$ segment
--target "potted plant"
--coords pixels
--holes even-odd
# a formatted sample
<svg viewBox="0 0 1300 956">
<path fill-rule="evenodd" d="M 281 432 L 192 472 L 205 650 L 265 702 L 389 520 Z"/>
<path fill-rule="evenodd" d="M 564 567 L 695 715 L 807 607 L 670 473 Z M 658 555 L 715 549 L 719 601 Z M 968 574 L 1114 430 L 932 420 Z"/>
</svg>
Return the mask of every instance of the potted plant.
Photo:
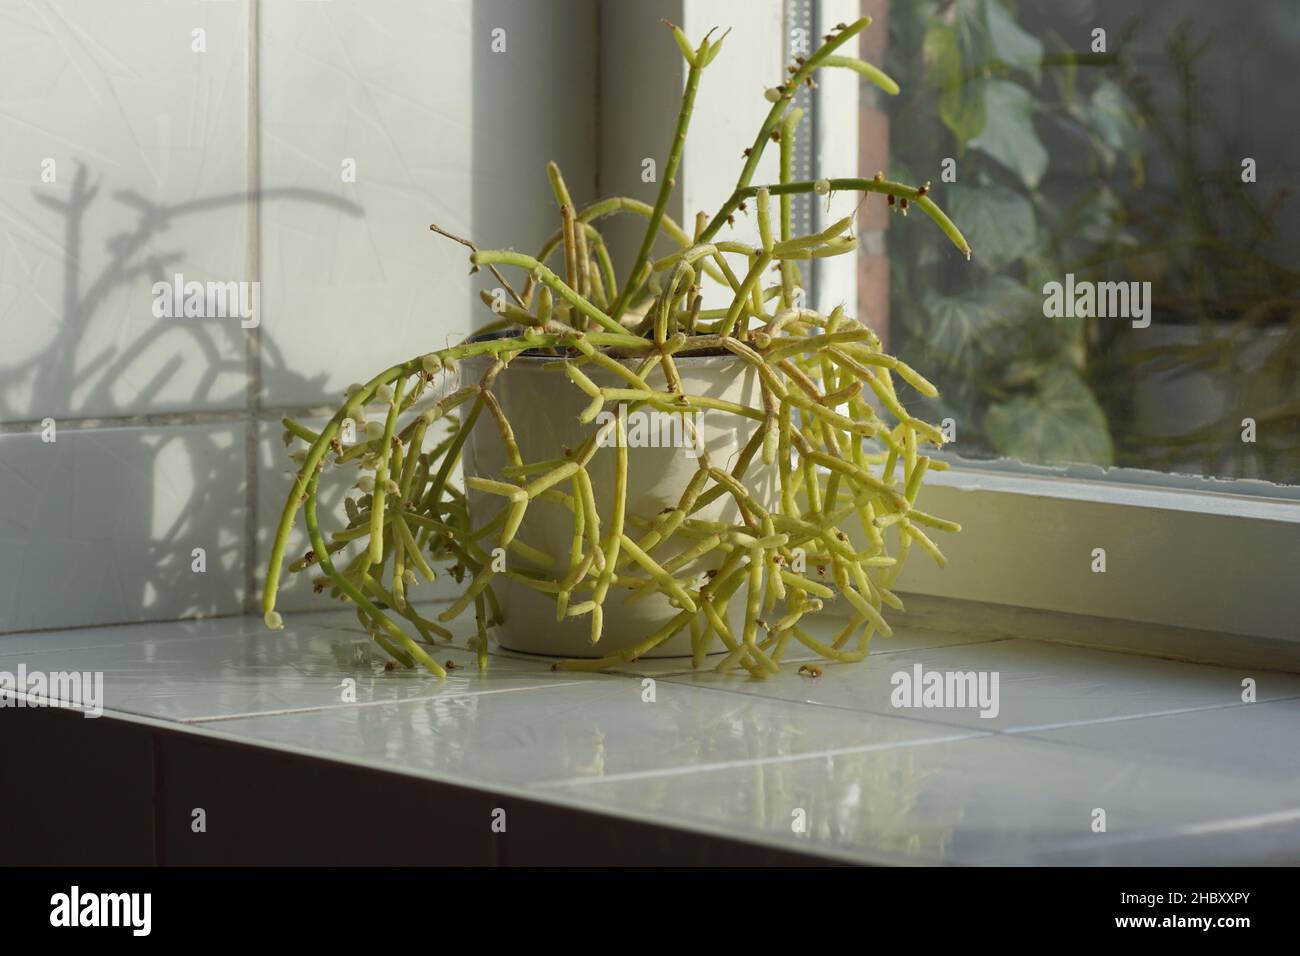
<svg viewBox="0 0 1300 956">
<path fill-rule="evenodd" d="M 866 62 L 836 52 L 870 22 L 865 18 L 837 27 L 766 96 L 773 104 L 745 158 L 735 189 L 711 218 L 701 213 L 689 232 L 665 215 L 701 75 L 723 47 L 711 34 L 694 47 L 669 23 L 689 68 L 674 139 L 654 206 L 616 196 L 576 210 L 558 168 L 548 167 L 561 226 L 537 255 L 468 246 L 473 266 L 491 269 L 502 295 L 485 295 L 495 320 L 469 341 L 396 364 L 349 391 L 345 401 L 319 433 L 286 418 L 286 441 L 301 441 L 299 467 L 274 539 L 263 603 L 267 626 L 282 627 L 274 602 L 290 531 L 301 510 L 312 547 L 289 568 L 317 575 L 316 588 L 351 603 L 374 640 L 399 663 L 444 673 L 429 651 L 451 635 L 445 625 L 473 609 L 480 666 L 485 668 L 490 626 L 504 647 L 570 656 L 556 667 L 593 670 L 650 655 L 724 653 L 717 666 L 762 676 L 776 670 L 787 648 L 800 643 L 830 660 L 860 660 L 873 633 L 891 633 L 883 611 L 903 606 L 890 587 L 911 548 L 944 562 L 931 534 L 958 526 L 917 506 L 926 470 L 944 467 L 923 450 L 942 443 L 940 429 L 909 414 L 897 399 L 896 380 L 930 396 L 937 391 L 919 372 L 882 351 L 878 337 L 839 308 L 826 315 L 801 307 L 800 262 L 853 250 L 850 218 L 814 235 L 792 234 L 790 196 L 846 189 L 879 194 L 897 211 L 922 210 L 968 258 L 967 240 L 928 195 L 929 189 L 875 178 L 791 181 L 791 147 L 800 116 L 790 100 L 821 69 L 848 68 L 888 86 L 892 81 Z M 360 470 L 346 526 L 327 533 L 317 520 L 317 484 L 326 467 Z M 617 273 L 596 222 L 619 212 L 646 218 L 645 237 L 628 269 Z M 419 613 L 408 592 L 440 563 L 465 589 L 435 620 Z M 803 624 L 835 600 L 852 612 L 836 637 L 818 641 Z M 751 182 L 768 143 L 780 146 L 780 181 L 764 185 Z M 724 238 L 724 228 L 748 211 L 757 217 L 758 244 Z M 709 284 L 725 292 L 721 307 L 703 307 Z M 512 285 L 503 270 L 524 276 Z M 660 238 L 672 251 L 656 255 Z"/>
</svg>

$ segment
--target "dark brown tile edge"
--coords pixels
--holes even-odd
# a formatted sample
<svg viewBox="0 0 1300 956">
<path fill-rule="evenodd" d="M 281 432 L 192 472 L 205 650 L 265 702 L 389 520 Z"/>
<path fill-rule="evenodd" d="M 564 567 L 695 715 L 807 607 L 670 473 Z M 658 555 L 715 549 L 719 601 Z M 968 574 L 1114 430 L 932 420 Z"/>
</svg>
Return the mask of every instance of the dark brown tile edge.
<svg viewBox="0 0 1300 956">
<path fill-rule="evenodd" d="M 87 718 L 74 711 L 7 707 L 0 710 L 0 865 L 150 865 L 155 863 L 153 742 L 146 727 L 107 718 Z"/>
<path fill-rule="evenodd" d="M 7 769 L 0 783 L 0 865 L 168 865 L 769 866 L 834 865 L 823 857 L 484 790 L 371 769 L 333 760 L 287 753 L 250 743 L 215 739 L 177 728 L 155 728 L 109 717 L 87 719 L 68 710 L 0 710 L 0 749 Z"/>
</svg>

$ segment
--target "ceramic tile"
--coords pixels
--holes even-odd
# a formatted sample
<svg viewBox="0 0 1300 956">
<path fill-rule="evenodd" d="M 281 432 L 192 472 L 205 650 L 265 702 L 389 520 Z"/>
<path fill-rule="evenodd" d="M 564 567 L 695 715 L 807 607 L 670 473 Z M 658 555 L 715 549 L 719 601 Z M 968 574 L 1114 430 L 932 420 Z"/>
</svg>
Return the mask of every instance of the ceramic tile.
<svg viewBox="0 0 1300 956">
<path fill-rule="evenodd" d="M 550 672 L 546 663 L 493 658 L 487 675 L 466 678 L 486 693 L 458 696 L 448 694 L 419 701 L 375 707 L 342 707 L 316 713 L 223 721 L 217 729 L 246 738 L 304 748 L 459 780 L 565 789 L 569 781 L 629 780 L 651 784 L 660 772 L 706 772 L 716 768 L 744 766 L 816 752 L 860 751 L 903 746 L 915 741 L 963 734 L 939 725 L 868 714 L 853 720 L 816 708 L 663 683 L 651 685 L 626 677 Z M 526 693 L 492 693 L 513 671 L 555 678 L 554 686 L 537 686 Z"/>
<path fill-rule="evenodd" d="M 370 706 L 377 702 L 528 689 L 572 681 L 574 677 L 551 672 L 549 665 L 496 660 L 486 676 L 478 673 L 474 655 L 462 646 L 440 645 L 432 652 L 439 662 L 452 661 L 457 665 L 443 682 L 421 670 L 385 670 L 386 657 L 361 633 L 337 626 L 297 622 L 291 614 L 283 631 L 267 631 L 256 618 L 245 618 L 252 628 L 243 633 L 192 640 L 167 639 L 172 626 L 157 626 L 150 636 L 131 644 L 33 651 L 3 656 L 6 670 L 13 671 L 17 663 L 25 663 L 29 672 L 61 670 L 103 672 L 104 708 L 168 720 L 191 721 L 341 706 Z"/>
<path fill-rule="evenodd" d="M 1200 822 L 1153 827 L 1102 841 L 1074 838 L 1038 852 L 1033 865 L 1178 867 L 1203 866 L 1294 866 L 1300 859 L 1300 812 L 1292 799 L 1291 808 Z"/>
<path fill-rule="evenodd" d="M 968 738 L 698 772 L 689 770 L 655 777 L 576 783 L 566 789 L 581 803 L 665 821 L 690 822 L 738 836 L 838 854 L 870 863 L 1026 864 L 1046 859 L 1061 863 L 1104 852 L 1116 859 L 1140 862 L 1143 840 L 1245 817 L 1296 808 L 1296 789 L 1269 781 L 1243 788 L 1240 778 L 1212 767 L 1184 768 L 1020 737 L 985 735 Z M 1300 842 L 1299 818 L 1279 831 L 1293 842 Z M 1106 832 L 1092 832 L 1097 809 L 1105 810 Z M 1247 859 L 1261 847 L 1239 848 L 1234 858 Z M 1187 862 L 1214 862 L 1213 856 Z"/>
<path fill-rule="evenodd" d="M 463 248 L 431 234 L 431 222 L 483 244 L 536 248 L 556 226 L 544 165 L 551 158 L 564 164 L 576 194 L 586 199 L 593 179 L 590 120 L 557 125 L 549 111 L 524 108 L 521 90 L 539 102 L 572 102 L 594 95 L 594 54 L 555 58 L 563 33 L 565 50 L 595 51 L 580 35 L 595 28 L 585 3 L 535 5 L 404 0 L 386 4 L 381 17 L 364 0 L 335 0 L 329 3 L 269 3 L 261 6 L 262 241 L 264 273 L 263 402 L 274 407 L 340 402 L 347 384 L 367 379 L 380 369 L 463 336 L 487 314 L 474 295 Z M 504 30 L 505 51 L 491 51 L 496 29 Z"/>
<path fill-rule="evenodd" d="M 789 672 L 765 681 L 732 674 L 705 673 L 673 675 L 664 679 L 774 698 L 803 701 L 852 710 L 909 716 L 981 730 L 1018 731 L 1061 724 L 1220 706 L 1241 701 L 1243 671 L 1025 640 L 1001 640 L 904 650 L 870 657 L 859 664 L 823 665 L 823 675 L 814 681 Z M 997 674 L 996 707 L 895 707 L 892 696 L 903 680 L 894 675 L 905 674 L 913 685 L 918 665 L 923 677 L 933 672 L 988 674 L 986 687 L 992 691 L 992 675 Z M 1255 673 L 1260 701 L 1300 696 L 1300 676 L 1269 672 Z M 997 710 L 995 716 L 981 717 L 981 712 Z"/>
<path fill-rule="evenodd" d="M 0 625 L 0 632 L 231 613 L 242 611 L 244 544 L 243 425 L 61 429 L 48 444 L 36 433 L 0 434 Z M 195 571 L 194 549 L 204 549 L 205 571 Z"/>
<path fill-rule="evenodd" d="M 1300 736 L 1300 700 L 1293 699 L 1271 702 L 1241 703 L 1224 707 L 1155 717 L 1098 722 L 1032 732 L 1035 738 L 1087 747 L 1122 758 L 1155 759 L 1191 769 L 1207 766 L 1238 776 L 1242 780 L 1267 780 L 1291 784 L 1300 797 L 1300 753 L 1295 745 Z"/>
<path fill-rule="evenodd" d="M 170 621 L 148 624 L 135 623 L 92 627 L 82 627 L 0 635 L 0 657 L 29 654 L 36 652 L 70 652 L 115 646 L 149 644 L 172 641 L 195 640 L 237 636 L 253 633 L 264 626 L 258 619 L 241 615 Z"/>
<path fill-rule="evenodd" d="M 153 284 L 159 281 L 242 282 L 254 279 L 248 272 L 248 7 L 245 1 L 217 4 L 188 0 L 122 0 L 112 3 L 33 2 L 6 5 L 0 37 L 0 62 L 10 66 L 0 100 L 0 317 L 7 334 L 0 366 L 0 420 L 20 421 L 243 407 L 248 335 L 238 316 L 199 318 L 156 317 Z"/>
<path fill-rule="evenodd" d="M 87 627 L 19 633 L 0 634 L 0 656 L 31 653 L 37 651 L 70 651 L 118 645 L 137 645 L 182 640 L 198 640 L 259 634 L 267 629 L 260 617 L 245 615 L 231 615 L 222 617 Z M 286 622 L 298 627 L 316 627 L 365 634 L 351 609 L 308 612 L 290 612 L 285 615 Z M 421 613 L 428 617 L 432 607 L 421 607 Z"/>
</svg>

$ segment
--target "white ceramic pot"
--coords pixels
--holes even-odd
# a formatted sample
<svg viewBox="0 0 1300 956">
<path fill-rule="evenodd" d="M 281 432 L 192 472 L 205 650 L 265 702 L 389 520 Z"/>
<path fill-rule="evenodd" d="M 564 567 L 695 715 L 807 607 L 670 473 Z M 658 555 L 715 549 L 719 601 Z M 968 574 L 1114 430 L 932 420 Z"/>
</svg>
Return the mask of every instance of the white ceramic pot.
<svg viewBox="0 0 1300 956">
<path fill-rule="evenodd" d="M 502 647 L 523 652 L 570 657 L 601 657 L 639 642 L 678 613 L 661 594 L 629 605 L 627 589 L 611 588 L 604 606 L 604 628 L 599 644 L 590 644 L 590 616 L 557 618 L 554 598 L 502 575 L 492 584 L 505 618 L 495 635 Z M 497 378 L 493 391 L 511 424 L 524 463 L 561 458 L 565 449 L 578 449 L 599 423 L 581 424 L 577 417 L 591 400 L 558 368 L 545 369 L 555 358 L 519 354 Z M 665 415 L 639 418 L 630 413 L 627 514 L 649 518 L 676 505 L 698 467 L 699 453 Z M 739 359 L 728 356 L 677 357 L 676 364 L 687 392 L 761 408 L 761 396 L 756 372 Z M 518 539 L 557 559 L 555 568 L 538 568 L 511 549 L 507 554 L 508 567 L 560 577 L 567 566 L 572 537 L 572 512 L 558 504 L 534 499 L 518 531 Z M 712 464 L 728 470 L 758 425 L 753 420 L 719 411 L 702 411 L 695 419 Z M 507 459 L 495 421 L 485 412 L 479 417 L 464 449 L 465 474 L 499 480 Z M 612 513 L 616 449 L 611 445 L 599 449 L 588 466 L 604 536 Z M 777 498 L 775 468 L 763 468 L 756 456 L 745 482 L 758 501 L 769 503 Z M 475 528 L 491 520 L 504 504 L 500 496 L 470 491 L 469 508 Z M 697 512 L 694 517 L 728 522 L 737 520 L 736 504 L 726 495 Z M 656 657 L 690 655 L 690 630 L 685 630 L 645 655 Z M 623 387 L 627 384 L 613 373 L 587 363 L 582 371 L 599 386 Z M 491 358 L 482 357 L 461 362 L 461 382 L 477 382 L 486 370 Z M 717 553 L 676 572 L 678 578 L 704 573 L 721 562 Z M 663 563 L 694 542 L 682 536 L 653 553 Z M 743 600 L 732 600 L 728 616 L 734 629 L 743 621 Z M 625 564 L 624 573 L 642 576 L 640 567 Z M 657 371 L 650 380 L 656 389 L 664 387 Z M 583 601 L 591 592 L 577 591 L 572 602 Z M 645 533 L 629 526 L 628 533 L 635 539 Z M 567 481 L 558 488 L 569 493 Z M 626 361 L 630 369 L 640 362 Z"/>
</svg>

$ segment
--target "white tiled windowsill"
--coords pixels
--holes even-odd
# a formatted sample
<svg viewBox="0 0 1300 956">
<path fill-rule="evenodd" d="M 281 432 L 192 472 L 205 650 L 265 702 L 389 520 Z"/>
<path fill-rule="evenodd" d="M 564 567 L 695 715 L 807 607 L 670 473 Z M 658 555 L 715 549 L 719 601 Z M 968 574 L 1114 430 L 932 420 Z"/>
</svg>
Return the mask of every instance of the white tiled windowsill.
<svg viewBox="0 0 1300 956">
<path fill-rule="evenodd" d="M 1279 863 L 1300 861 L 1300 758 L 1293 743 L 1300 725 L 1300 675 L 1187 663 L 1037 641 L 901 627 L 860 665 L 826 665 L 816 679 L 787 670 L 767 681 L 689 669 L 689 662 L 659 660 L 600 675 L 552 671 L 549 660 L 496 652 L 482 675 L 460 637 L 436 656 L 458 664 L 441 683 L 425 673 L 386 671 L 347 611 L 289 615 L 284 631 L 269 632 L 249 617 L 80 629 L 0 636 L 0 671 L 103 671 L 106 714 L 368 767 L 528 796 L 557 804 L 856 862 L 990 864 L 1062 863 L 1163 864 Z M 891 705 L 891 675 L 918 665 L 926 671 L 987 671 L 999 674 L 1000 713 L 984 719 L 973 709 L 900 710 Z M 1256 702 L 1241 701 L 1244 678 L 1255 681 Z M 355 703 L 342 700 L 347 679 L 355 682 Z M 1093 832 L 1098 810 L 1105 810 L 1106 832 Z"/>
</svg>

